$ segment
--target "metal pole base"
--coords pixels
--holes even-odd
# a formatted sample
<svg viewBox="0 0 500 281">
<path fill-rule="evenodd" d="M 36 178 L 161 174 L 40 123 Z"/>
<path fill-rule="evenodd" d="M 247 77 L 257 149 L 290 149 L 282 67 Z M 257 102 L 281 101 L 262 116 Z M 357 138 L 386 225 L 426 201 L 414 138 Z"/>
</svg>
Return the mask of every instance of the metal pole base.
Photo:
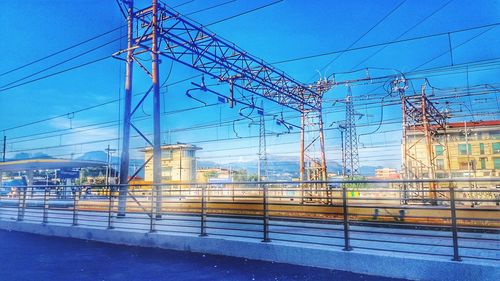
<svg viewBox="0 0 500 281">
<path fill-rule="evenodd" d="M 126 214 L 120 214 L 119 212 L 116 216 L 116 218 L 125 218 Z"/>
<path fill-rule="evenodd" d="M 162 215 L 159 215 L 159 214 L 154 217 L 157 219 L 161 219 L 162 217 Z"/>
<path fill-rule="evenodd" d="M 341 250 L 345 251 L 351 251 L 354 249 L 351 247 L 346 247 Z"/>
<path fill-rule="evenodd" d="M 458 262 L 462 261 L 462 258 L 458 257 L 459 258 L 453 258 L 452 261 L 457 261 Z"/>
<path fill-rule="evenodd" d="M 199 234 L 199 237 L 206 237 L 209 235 L 205 233 L 203 234 Z"/>
<path fill-rule="evenodd" d="M 267 238 L 265 240 L 264 238 L 261 242 L 267 243 L 271 242 L 271 239 Z"/>
</svg>

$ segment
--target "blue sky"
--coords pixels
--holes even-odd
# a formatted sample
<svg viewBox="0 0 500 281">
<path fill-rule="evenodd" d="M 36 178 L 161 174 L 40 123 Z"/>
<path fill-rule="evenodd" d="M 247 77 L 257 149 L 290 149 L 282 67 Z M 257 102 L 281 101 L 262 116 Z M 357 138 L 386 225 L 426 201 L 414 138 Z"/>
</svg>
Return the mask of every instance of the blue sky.
<svg viewBox="0 0 500 281">
<path fill-rule="evenodd" d="M 70 113 L 80 109 L 118 99 L 123 96 L 124 65 L 121 61 L 111 58 L 94 64 L 8 90 L 0 90 L 0 134 L 5 133 L 9 139 L 7 149 L 9 158 L 22 151 L 32 153 L 41 152 L 65 158 L 93 150 L 102 150 L 108 145 L 118 147 L 120 107 L 117 102 L 75 114 Z M 285 0 L 268 7 L 209 27 L 213 32 L 270 63 L 289 59 L 345 49 L 403 0 L 371 1 L 313 1 Z M 114 0 L 60 1 L 0 1 L 0 34 L 3 39 L 0 45 L 0 74 L 123 24 L 124 20 Z M 243 121 L 234 125 L 229 121 L 239 117 L 237 109 L 229 109 L 227 105 L 223 104 L 176 114 L 165 114 L 162 118 L 163 142 L 192 142 L 201 145 L 200 160 L 217 160 L 222 163 L 256 159 L 257 139 L 236 137 L 256 135 L 259 128 Z M 500 22 L 500 2 L 493 0 L 474 1 L 455 0 L 404 35 L 407 30 L 445 4 L 450 0 L 416 1 L 407 0 L 392 14 L 357 43 L 356 47 L 394 40 L 403 34 L 402 39 L 462 29 Z M 368 71 L 371 76 L 394 74 L 391 69 L 407 72 L 448 50 L 448 38 L 444 36 L 391 45 L 362 64 L 357 65 L 380 48 L 373 48 L 345 53 L 332 64 L 326 66 L 336 55 L 326 56 L 275 65 L 301 82 L 312 82 L 319 78 L 318 69 L 327 75 L 370 67 L 388 68 Z M 384 108 L 384 124 L 377 133 L 361 137 L 360 157 L 362 165 L 382 165 L 398 168 L 400 164 L 400 108 L 396 105 Z M 478 37 L 453 50 L 454 64 L 499 58 L 500 26 L 487 31 L 483 29 L 451 34 L 452 46 L 457 46 L 476 36 Z M 108 35 L 41 62 L 0 77 L 0 88 L 12 82 L 102 44 L 124 35 L 126 30 L 122 29 Z M 498 83 L 499 69 L 492 67 L 487 70 L 427 77 L 432 85 L 439 88 L 463 87 L 468 84 Z M 267 4 L 272 0 L 247 1 L 238 0 L 214 9 L 192 15 L 193 20 L 206 24 Z M 185 97 L 185 91 L 192 87 L 188 81 L 180 84 L 162 88 L 162 111 L 167 113 L 177 109 L 196 107 L 202 104 Z M 268 136 L 268 153 L 281 156 L 296 156 L 299 148 L 297 134 Z M 126 44 L 121 40 L 70 61 L 42 74 L 24 80 L 29 80 L 114 53 Z M 344 98 L 346 91 L 345 87 L 338 87 L 325 95 L 325 127 L 345 117 L 341 103 L 332 107 L 333 100 Z M 163 59 L 160 80 L 167 84 L 198 74 L 197 71 Z M 381 115 L 380 107 L 360 102 L 357 111 L 365 115 L 359 122 L 358 134 L 374 131 Z M 492 95 L 482 104 L 479 100 L 457 99 L 456 109 L 472 105 L 474 110 L 497 112 L 493 103 L 498 102 L 498 95 Z M 325 132 L 327 156 L 330 160 L 339 161 L 339 132 L 330 128 Z M 187 13 L 229 1 L 225 0 L 213 1 L 195 0 L 178 8 L 181 13 Z M 147 133 L 151 133 L 151 103 L 147 102 L 137 115 L 145 120 L 135 122 Z M 266 113 L 279 114 L 282 110 L 288 121 L 298 124 L 297 114 L 270 102 L 265 102 Z M 147 77 L 135 68 L 134 91 L 139 94 L 148 88 Z M 376 85 L 352 87 L 354 96 L 372 91 L 380 96 L 385 93 Z M 449 52 L 419 69 L 450 65 L 450 57 Z M 62 114 L 66 116 L 17 129 L 1 131 L 15 126 Z M 365 70 L 346 75 L 337 74 L 339 80 L 366 77 Z M 146 144 L 135 137 L 132 143 L 134 157 L 142 157 L 138 149 Z M 286 132 L 270 119 L 266 124 L 268 130 L 274 132 Z M 208 124 L 214 125 L 210 128 L 187 131 L 179 129 Z M 499 118 L 498 114 L 486 116 L 462 117 L 466 119 L 486 119 Z M 214 90 L 227 93 L 227 85 L 213 86 Z M 36 140 L 27 141 L 23 136 L 39 133 Z M 205 96 L 206 103 L 216 103 L 216 96 Z M 188 1 L 167 1 L 171 7 Z M 137 1 L 136 7 L 147 5 L 147 1 Z M 413 82 L 417 89 L 423 81 L 418 79 Z M 199 77 L 191 81 L 200 83 Z"/>
</svg>

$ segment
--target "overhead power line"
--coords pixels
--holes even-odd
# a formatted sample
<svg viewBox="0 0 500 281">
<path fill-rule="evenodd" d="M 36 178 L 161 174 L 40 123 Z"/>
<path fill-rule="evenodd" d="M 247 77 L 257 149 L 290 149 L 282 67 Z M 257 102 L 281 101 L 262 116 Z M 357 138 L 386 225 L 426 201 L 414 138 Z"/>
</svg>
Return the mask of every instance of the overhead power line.
<svg viewBox="0 0 500 281">
<path fill-rule="evenodd" d="M 379 43 L 350 48 L 346 49 L 338 50 L 298 57 L 282 60 L 272 62 L 272 64 L 280 64 L 310 59 L 325 56 L 353 51 L 355 51 L 377 47 L 407 42 L 425 39 L 435 37 L 444 36 L 448 36 L 448 34 L 460 33 L 468 31 L 492 27 L 500 25 L 500 22 L 484 25 L 468 28 L 438 33 L 420 36 L 404 39 L 399 40 L 395 40 Z"/>
<path fill-rule="evenodd" d="M 105 60 L 110 58 L 112 57 L 108 55 L 104 57 L 103 57 L 90 61 L 71 67 L 57 72 L 53 73 L 37 78 L 21 83 L 13 85 L 12 86 L 0 89 L 0 93 L 8 90 L 12 89 L 32 83 L 38 81 L 64 73 L 73 70 L 86 66 Z"/>
<path fill-rule="evenodd" d="M 29 62 L 20 66 L 7 71 L 0 74 L 0 77 L 32 65 L 65 52 L 74 48 L 79 47 L 84 44 L 92 41 L 114 32 L 127 25 L 123 25 L 118 27 L 117 27 L 92 37 L 79 42 L 75 44 L 55 52 L 48 55 L 35 60 Z"/>
<path fill-rule="evenodd" d="M 435 67 L 412 72 L 406 72 L 404 76 L 407 76 L 426 73 L 428 78 L 431 72 L 442 72 L 448 69 L 454 69 L 456 68 L 461 69 L 465 69 L 466 66 L 470 66 L 468 70 L 470 72 L 474 71 L 472 67 L 479 67 L 484 64 L 491 65 L 492 63 L 500 65 L 500 58 L 490 60 L 481 60 L 477 62 L 466 63 L 462 64 L 457 64 L 451 67 Z M 73 111 L 34 121 L 10 127 L 6 128 L 0 130 L 4 132 L 29 126 L 52 120 L 59 118 L 65 117 L 69 115 L 86 111 L 111 104 L 119 101 L 119 99 L 114 99 L 109 101 L 94 105 L 86 107 Z M 190 80 L 202 76 L 200 75 L 195 75 L 164 85 L 167 87 L 173 86 Z M 141 92 L 135 94 L 136 97 L 145 93 Z M 389 78 L 393 76 L 380 77 L 383 78 Z"/>
<path fill-rule="evenodd" d="M 487 32 L 497 27 L 498 26 L 493 26 L 477 34 L 463 42 L 457 45 L 452 47 L 444 52 L 435 57 L 434 57 L 427 61 L 414 68 L 410 71 L 415 71 L 421 67 L 433 61 L 434 61 L 444 55 L 451 52 L 456 49 L 466 44 L 482 35 Z M 453 62 L 450 63 L 453 64 Z"/>
<path fill-rule="evenodd" d="M 347 47 L 347 50 L 353 47 L 362 39 L 378 26 L 403 5 L 407 0 L 403 0 L 391 10 L 369 29 L 359 37 Z M 323 71 L 330 65 L 342 56 L 345 52 L 340 52 L 340 54 L 327 63 L 322 69 L 321 71 Z"/>
<path fill-rule="evenodd" d="M 127 36 L 122 36 L 117 38 L 100 45 L 84 51 L 77 54 L 69 58 L 38 71 L 11 82 L 0 87 L 0 92 L 5 88 L 14 84 L 22 81 L 39 74 L 47 71 L 61 65 L 73 60 L 77 59 L 87 54 L 102 48 L 120 40 L 126 37 Z"/>
<path fill-rule="evenodd" d="M 102 58 L 81 64 L 61 71 L 47 75 L 18 84 L 8 87 L 0 89 L 0 93 L 1 92 L 22 86 L 28 84 L 44 79 L 69 71 L 83 67 L 106 59 L 112 56 L 107 56 Z M 235 18 L 241 16 L 269 7 L 278 3 L 282 2 L 284 0 L 278 0 L 249 10 L 215 21 L 205 25 L 205 26 L 209 26 L 221 23 Z M 231 2 L 226 2 L 229 3 Z"/>
<path fill-rule="evenodd" d="M 262 9 L 267 8 L 274 5 L 284 1 L 285 0 L 277 0 L 261 6 L 245 11 L 223 19 L 212 22 L 203 26 L 209 26 L 213 25 L 238 17 L 254 12 Z"/>
<path fill-rule="evenodd" d="M 99 143 L 115 141 L 121 139 L 121 137 L 115 137 L 113 138 L 108 138 L 104 139 L 81 142 L 66 144 L 56 145 L 41 147 L 34 147 L 27 149 L 8 150 L 7 153 L 16 153 L 21 152 L 43 150 L 56 149 L 65 147 L 78 146 Z M 195 144 L 208 143 L 228 141 L 241 140 L 248 139 L 252 139 L 260 137 L 260 135 L 251 135 L 247 136 L 231 137 L 223 138 L 209 139 L 189 142 Z M 376 134 L 382 134 L 392 132 L 397 132 L 401 130 L 400 128 L 396 129 L 391 129 L 377 132 Z M 372 124 L 362 124 L 358 127 L 374 126 L 379 124 L 374 123 Z M 277 137 L 277 133 L 266 133 L 266 136 L 273 136 Z M 285 135 L 295 135 L 301 132 L 290 132 Z M 325 128 L 324 131 L 329 131 L 336 130 L 336 128 Z M 140 135 L 134 135 L 130 138 L 140 138 Z M 472 116 L 472 114 L 466 114 L 461 116 L 463 117 Z M 398 120 L 391 123 L 398 124 L 402 121 Z M 162 134 L 169 133 L 169 131 L 163 131 Z M 145 147 L 141 146 L 136 148 L 137 150 Z M 178 130 L 183 132 L 186 130 Z M 144 135 L 150 135 L 149 133 Z"/>
<path fill-rule="evenodd" d="M 455 0 L 449 0 L 444 4 L 439 7 L 430 14 L 415 24 L 395 38 L 395 40 L 397 40 L 401 38 L 408 33 L 423 23 L 436 14 L 450 4 L 450 3 Z M 352 69 L 356 69 L 357 67 L 370 59 L 379 53 L 387 47 L 388 46 L 384 46 L 378 50 L 357 64 L 353 67 L 352 68 Z"/>
</svg>

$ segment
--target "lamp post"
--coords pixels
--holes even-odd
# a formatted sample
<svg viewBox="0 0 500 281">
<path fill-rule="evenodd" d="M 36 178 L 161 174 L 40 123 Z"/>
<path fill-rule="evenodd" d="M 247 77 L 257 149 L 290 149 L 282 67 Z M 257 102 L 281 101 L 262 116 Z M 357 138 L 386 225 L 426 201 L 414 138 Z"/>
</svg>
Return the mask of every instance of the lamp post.
<svg viewBox="0 0 500 281">
<path fill-rule="evenodd" d="M 117 150 L 115 149 L 110 149 L 110 147 L 108 144 L 107 149 L 104 150 L 107 152 L 107 158 L 106 175 L 106 179 L 105 184 L 106 182 L 106 187 L 110 186 L 109 185 L 109 180 L 111 172 L 111 154 Z"/>
</svg>

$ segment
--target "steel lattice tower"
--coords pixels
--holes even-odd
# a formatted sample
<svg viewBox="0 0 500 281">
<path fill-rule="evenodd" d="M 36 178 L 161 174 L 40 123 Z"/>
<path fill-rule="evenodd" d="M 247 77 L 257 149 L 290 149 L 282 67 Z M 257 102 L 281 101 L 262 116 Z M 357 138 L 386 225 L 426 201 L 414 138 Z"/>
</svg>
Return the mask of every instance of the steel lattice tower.
<svg viewBox="0 0 500 281">
<path fill-rule="evenodd" d="M 300 171 L 301 179 L 326 180 L 326 162 L 324 150 L 323 122 L 321 109 L 322 95 L 328 88 L 321 84 L 315 85 L 306 85 L 294 79 L 282 71 L 252 55 L 197 23 L 187 18 L 158 0 L 151 0 L 151 5 L 143 8 L 135 9 L 133 0 L 119 0 L 118 3 L 122 13 L 127 20 L 128 33 L 127 48 L 115 53 L 113 56 L 126 62 L 126 74 L 122 149 L 120 177 L 119 215 L 124 215 L 129 181 L 151 161 L 153 166 L 153 183 L 159 187 L 161 183 L 161 149 L 159 75 L 160 58 L 165 58 L 197 70 L 208 77 L 229 85 L 229 98 L 230 106 L 234 106 L 233 89 L 239 89 L 250 95 L 256 95 L 298 112 L 302 113 Z M 130 138 L 132 128 L 153 148 L 153 155 L 132 176 L 128 177 Z M 132 122 L 132 116 L 150 94 L 153 100 L 153 139 L 149 140 Z M 132 72 L 134 65 L 141 69 L 151 81 L 151 86 L 133 108 L 132 105 Z M 161 200 L 157 200 L 156 214 L 161 212 Z M 156 195 L 161 199 L 161 188 L 157 189 Z M 144 61 L 150 61 L 151 65 L 147 66 Z"/>
<path fill-rule="evenodd" d="M 268 173 L 266 143 L 266 138 L 265 119 L 264 110 L 260 116 L 259 125 L 259 142 L 258 165 L 258 181 L 267 180 L 268 180 Z M 263 110 L 263 101 L 261 101 L 261 107 Z"/>
<path fill-rule="evenodd" d="M 421 93 L 410 96 L 405 95 L 405 87 L 398 87 L 402 104 L 403 121 L 402 140 L 403 153 L 402 156 L 403 179 L 422 179 L 426 178 L 433 181 L 436 177 L 436 153 L 434 153 L 434 145 L 438 144 L 444 148 L 443 155 L 447 163 L 448 176 L 451 177 L 450 164 L 450 159 L 448 147 L 447 124 L 446 116 L 437 109 L 434 104 L 430 101 L 425 92 L 425 83 L 421 89 Z M 437 204 L 439 197 L 446 196 L 437 192 L 438 186 L 435 182 L 429 182 L 427 189 L 423 183 L 405 184 L 403 187 L 402 198 L 402 202 L 406 204 L 411 200 L 424 201 L 429 200 L 431 204 Z M 425 144 L 425 151 L 426 159 L 422 161 L 418 156 L 418 152 L 416 146 L 420 143 Z M 401 82 L 395 81 L 394 85 Z"/>
<path fill-rule="evenodd" d="M 345 102 L 346 106 L 346 112 L 344 140 L 344 151 L 346 167 L 347 176 L 351 178 L 355 176 L 359 175 L 359 165 L 358 142 L 356 128 L 356 115 L 352 99 L 352 93 L 350 85 L 347 86 L 348 92 Z"/>
</svg>

